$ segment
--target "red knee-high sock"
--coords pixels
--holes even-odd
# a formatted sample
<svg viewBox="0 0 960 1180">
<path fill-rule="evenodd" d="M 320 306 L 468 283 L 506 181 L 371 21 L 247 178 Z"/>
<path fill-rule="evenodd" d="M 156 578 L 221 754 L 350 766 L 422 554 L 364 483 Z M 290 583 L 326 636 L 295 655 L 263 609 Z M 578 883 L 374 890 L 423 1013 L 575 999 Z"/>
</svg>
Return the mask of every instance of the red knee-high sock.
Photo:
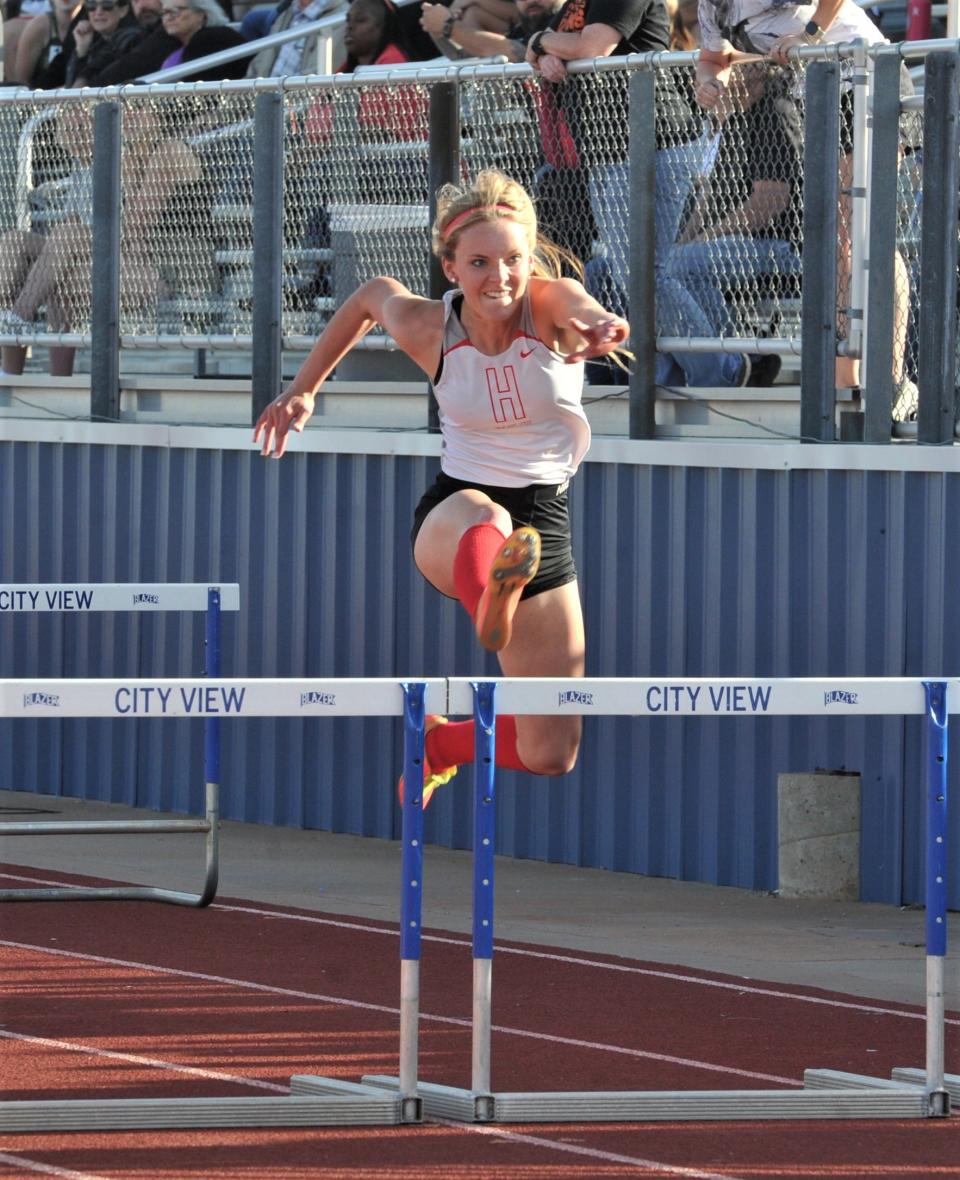
<svg viewBox="0 0 960 1180">
<path fill-rule="evenodd" d="M 503 533 L 493 525 L 485 523 L 472 526 L 461 537 L 453 562 L 453 578 L 458 597 L 473 620 L 481 597 L 487 583 L 489 572 L 498 551 L 506 539 Z"/>
<path fill-rule="evenodd" d="M 475 741 L 474 722 L 470 720 L 437 726 L 427 734 L 425 743 L 427 757 L 432 767 L 444 767 L 473 763 L 475 755 Z M 496 719 L 495 765 L 502 769 L 527 770 L 517 752 L 516 718 L 512 715 L 498 715 Z"/>
</svg>

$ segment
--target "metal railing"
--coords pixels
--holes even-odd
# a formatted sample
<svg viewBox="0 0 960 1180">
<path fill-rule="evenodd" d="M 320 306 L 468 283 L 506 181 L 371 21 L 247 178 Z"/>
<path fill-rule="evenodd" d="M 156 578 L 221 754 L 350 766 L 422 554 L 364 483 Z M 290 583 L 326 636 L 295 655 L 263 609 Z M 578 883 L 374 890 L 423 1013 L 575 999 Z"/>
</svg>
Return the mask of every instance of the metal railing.
<svg viewBox="0 0 960 1180">
<path fill-rule="evenodd" d="M 438 290 L 429 252 L 431 195 L 442 180 L 498 165 L 534 191 L 547 231 L 586 262 L 586 285 L 606 302 L 630 311 L 636 364 L 630 379 L 630 434 L 652 438 L 657 391 L 671 365 L 685 370 L 686 384 L 731 385 L 743 355 L 801 357 L 801 436 L 821 442 L 836 437 L 836 355 L 862 359 L 863 437 L 888 440 L 899 355 L 923 392 L 916 410 L 919 441 L 944 443 L 954 438 L 956 241 L 943 255 L 943 225 L 956 226 L 956 125 L 948 79 L 958 67 L 957 43 L 941 41 L 898 46 L 809 48 L 788 71 L 752 66 L 763 91 L 721 119 L 703 114 L 690 99 L 693 54 L 654 54 L 575 64 L 563 89 L 543 84 L 525 65 L 438 63 L 322 77 L 117 87 L 98 90 L 0 94 L 0 151 L 15 152 L 19 166 L 0 187 L 0 228 L 29 237 L 57 278 L 31 321 L 0 324 L 0 343 L 92 347 L 92 413 L 109 418 L 118 414 L 118 348 L 248 349 L 253 355 L 253 414 L 278 391 L 282 351 L 308 348 L 339 299 L 364 280 L 387 270 L 418 290 Z M 714 232 L 704 218 L 734 211 L 762 180 L 781 206 L 763 232 Z M 925 100 L 900 98 L 900 61 L 926 58 Z M 0 306 L 13 306 L 18 286 L 6 252 L 0 262 Z M 838 240 L 850 242 L 849 283 L 838 283 Z M 923 153 L 924 135 L 955 150 Z M 363 347 L 389 349 L 391 341 L 375 333 Z M 722 380 L 690 379 L 693 371 L 721 374 Z M 923 136 L 908 131 L 922 113 Z"/>
</svg>

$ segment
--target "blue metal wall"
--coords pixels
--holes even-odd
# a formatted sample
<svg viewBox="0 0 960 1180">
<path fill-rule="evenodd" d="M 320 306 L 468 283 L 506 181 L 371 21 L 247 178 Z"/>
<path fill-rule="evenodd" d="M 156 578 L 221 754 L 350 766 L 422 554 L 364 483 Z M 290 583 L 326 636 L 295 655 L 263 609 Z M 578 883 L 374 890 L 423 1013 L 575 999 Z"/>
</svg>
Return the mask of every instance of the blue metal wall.
<svg viewBox="0 0 960 1180">
<path fill-rule="evenodd" d="M 960 659 L 955 590 L 960 583 L 960 473 L 766 469 L 590 462 L 574 482 L 573 515 L 587 623 L 589 675 L 698 676 L 957 675 Z M 463 610 L 430 590 L 413 570 L 407 539 L 412 510 L 437 461 L 414 454 L 302 453 L 269 463 L 247 450 L 9 441 L 0 444 L 0 581 L 238 581 L 242 611 L 224 617 L 224 675 L 331 676 L 460 675 L 495 671 L 494 661 L 478 652 Z M 761 889 L 776 889 L 776 781 L 778 772 L 845 768 L 863 773 L 862 897 L 894 904 L 923 897 L 920 723 L 898 719 L 673 719 L 588 721 L 580 766 L 563 781 L 503 774 L 498 845 L 505 854 Z M 400 760 L 399 723 L 387 719 L 320 721 L 251 719 L 224 723 L 223 812 L 229 818 L 394 837 L 400 821 L 393 788 Z M 202 807 L 201 728 L 187 721 L 78 721 L 0 723 L 0 786 L 184 810 Z M 190 675 L 203 669 L 202 615 L 0 616 L 0 676 Z M 428 839 L 458 848 L 470 844 L 466 775 L 427 812 Z M 955 755 L 951 821 L 954 842 L 960 838 Z M 960 882 L 952 880 L 952 906 L 960 903 Z"/>
</svg>

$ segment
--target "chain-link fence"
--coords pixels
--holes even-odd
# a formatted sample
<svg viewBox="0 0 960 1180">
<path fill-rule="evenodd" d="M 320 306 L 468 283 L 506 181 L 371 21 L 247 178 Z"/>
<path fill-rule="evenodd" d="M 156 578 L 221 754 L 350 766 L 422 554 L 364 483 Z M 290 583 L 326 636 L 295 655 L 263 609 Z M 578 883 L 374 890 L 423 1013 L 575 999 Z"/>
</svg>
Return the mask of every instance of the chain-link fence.
<svg viewBox="0 0 960 1180">
<path fill-rule="evenodd" d="M 281 241 L 281 336 L 286 347 L 306 347 L 341 299 L 374 274 L 389 272 L 422 293 L 430 285 L 429 216 L 431 179 L 446 172 L 466 178 L 487 165 L 503 168 L 534 192 L 543 229 L 581 263 L 586 285 L 603 303 L 627 315 L 648 294 L 658 346 L 649 371 L 655 385 L 723 387 L 773 382 L 782 357 L 801 354 L 804 257 L 805 76 L 810 50 L 790 69 L 753 61 L 734 71 L 725 99 L 708 113 L 695 102 L 692 54 L 611 60 L 572 70 L 564 86 L 546 84 L 524 66 L 455 67 L 294 81 L 135 87 L 97 92 L 0 95 L 0 152 L 17 163 L 0 180 L 0 341 L 7 345 L 85 344 L 97 329 L 91 303 L 99 270 L 119 265 L 117 335 L 125 346 L 251 347 L 255 337 L 254 241 L 257 227 L 277 219 Z M 839 61 L 839 128 L 821 149 L 837 157 L 836 347 L 838 384 L 856 384 L 857 359 L 864 354 L 868 278 L 869 58 L 834 47 L 825 53 Z M 895 280 L 889 389 L 898 417 L 915 415 L 918 356 L 919 227 L 923 188 L 918 112 L 903 110 L 897 166 Z M 105 102 L 119 107 L 119 254 L 94 257 L 94 110 Z M 255 202 L 256 96 L 272 89 L 282 94 L 282 192 L 279 207 Z M 437 85 L 453 81 L 459 129 L 456 154 L 439 165 L 431 138 L 431 107 Z M 640 167 L 652 173 L 652 249 L 638 246 L 636 206 L 645 200 Z M 631 88 L 641 72 L 654 77 L 649 127 Z"/>
</svg>

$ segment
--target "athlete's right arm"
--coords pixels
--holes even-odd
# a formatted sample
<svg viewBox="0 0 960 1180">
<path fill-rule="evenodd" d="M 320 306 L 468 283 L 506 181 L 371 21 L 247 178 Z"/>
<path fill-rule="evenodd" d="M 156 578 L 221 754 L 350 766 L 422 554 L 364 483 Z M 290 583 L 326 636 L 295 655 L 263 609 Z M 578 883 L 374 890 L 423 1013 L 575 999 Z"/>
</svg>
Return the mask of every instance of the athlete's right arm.
<svg viewBox="0 0 960 1180">
<path fill-rule="evenodd" d="M 416 327 L 423 318 L 423 308 L 437 306 L 413 294 L 398 280 L 382 276 L 366 282 L 342 303 L 325 328 L 287 389 L 266 407 L 254 427 L 253 442 L 262 445 L 262 455 L 279 458 L 284 454 L 290 429 L 301 432 L 314 411 L 316 392 L 339 362 L 375 324 L 380 323 L 402 348 L 419 361 L 418 353 L 425 343 L 423 335 Z"/>
</svg>

